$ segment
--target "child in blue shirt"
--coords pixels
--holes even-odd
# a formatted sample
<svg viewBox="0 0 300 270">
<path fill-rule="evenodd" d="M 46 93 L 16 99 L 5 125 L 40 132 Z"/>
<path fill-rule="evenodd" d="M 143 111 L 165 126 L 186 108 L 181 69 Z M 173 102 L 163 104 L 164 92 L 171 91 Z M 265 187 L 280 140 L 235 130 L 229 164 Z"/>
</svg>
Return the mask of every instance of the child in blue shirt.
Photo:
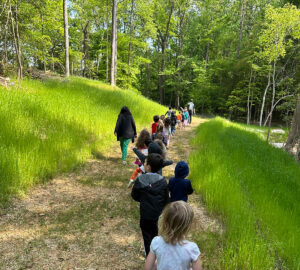
<svg viewBox="0 0 300 270">
<path fill-rule="evenodd" d="M 188 176 L 189 172 L 189 168 L 187 163 L 183 161 L 179 161 L 181 162 L 178 162 L 175 168 L 175 176 L 174 178 L 170 178 L 168 186 L 169 186 L 170 194 L 170 202 L 178 201 L 181 200 L 187 202 L 188 198 L 188 194 L 189 195 L 193 193 L 193 189 L 190 180 L 184 178 Z"/>
</svg>

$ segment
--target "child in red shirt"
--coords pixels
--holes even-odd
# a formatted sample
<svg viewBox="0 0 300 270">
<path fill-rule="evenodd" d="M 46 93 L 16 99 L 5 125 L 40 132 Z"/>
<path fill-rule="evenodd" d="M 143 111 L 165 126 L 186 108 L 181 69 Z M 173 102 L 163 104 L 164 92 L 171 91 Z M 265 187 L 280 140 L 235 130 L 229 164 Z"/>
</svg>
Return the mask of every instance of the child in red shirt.
<svg viewBox="0 0 300 270">
<path fill-rule="evenodd" d="M 157 115 L 156 114 L 153 118 L 154 123 L 152 123 L 152 139 L 154 139 L 155 135 L 154 135 L 156 132 L 157 127 L 159 123 L 159 116 Z"/>
</svg>

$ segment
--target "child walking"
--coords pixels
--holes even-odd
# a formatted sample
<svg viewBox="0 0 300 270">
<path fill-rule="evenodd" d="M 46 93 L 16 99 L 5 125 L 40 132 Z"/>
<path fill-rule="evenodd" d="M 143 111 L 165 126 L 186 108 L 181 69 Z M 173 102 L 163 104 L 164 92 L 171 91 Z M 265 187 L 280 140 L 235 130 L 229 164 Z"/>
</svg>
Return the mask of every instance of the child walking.
<svg viewBox="0 0 300 270">
<path fill-rule="evenodd" d="M 158 233 L 158 219 L 162 211 L 165 206 L 169 201 L 169 195 L 167 183 L 165 179 L 161 175 L 157 173 L 163 166 L 163 161 L 162 156 L 158 154 L 153 153 L 148 155 L 145 167 L 146 173 L 139 176 L 135 182 L 131 194 L 132 198 L 140 203 L 140 226 L 144 242 L 145 252 L 147 257 L 150 250 L 150 245 L 152 240 Z"/>
<path fill-rule="evenodd" d="M 189 195 L 193 193 L 193 189 L 190 180 L 184 178 L 188 176 L 189 172 L 189 168 L 187 163 L 183 161 L 179 161 L 181 162 L 178 162 L 175 168 L 175 176 L 174 178 L 170 178 L 168 186 L 169 188 L 171 197 L 170 200 L 172 202 L 181 200 L 187 202 L 188 198 L 188 194 Z"/>
<path fill-rule="evenodd" d="M 170 139 L 172 134 L 171 133 L 171 119 L 172 118 L 168 117 L 166 118 L 165 118 L 164 122 L 164 126 L 163 130 L 166 137 L 167 141 L 166 147 L 168 147 L 170 143 Z"/>
<path fill-rule="evenodd" d="M 151 141 L 150 134 L 147 129 L 143 129 L 140 133 L 135 146 L 136 146 L 136 149 L 140 151 L 144 156 L 148 156 L 148 145 L 149 145 Z M 135 170 L 130 178 L 128 185 L 128 189 L 134 182 L 134 179 L 140 174 L 144 172 L 143 163 L 142 161 L 137 158 L 135 162 L 136 165 L 138 165 L 138 168 Z"/>
<path fill-rule="evenodd" d="M 180 131 L 182 126 L 181 123 L 182 117 L 182 113 L 180 110 L 179 113 L 177 116 L 177 125 L 179 129 L 180 127 Z"/>
<path fill-rule="evenodd" d="M 157 129 L 157 127 L 159 123 L 159 117 L 160 116 L 156 115 L 154 117 L 153 115 L 153 120 L 154 122 L 152 124 L 152 138 L 153 140 Z"/>
<path fill-rule="evenodd" d="M 184 115 L 183 113 L 184 119 L 184 127 L 187 126 L 189 117 L 189 114 L 186 107 L 184 110 Z"/>
<path fill-rule="evenodd" d="M 185 270 L 201 270 L 200 251 L 196 243 L 188 241 L 185 239 L 191 227 L 193 221 L 194 215 L 192 208 L 186 203 L 182 201 L 177 201 L 166 206 L 159 220 L 159 235 L 153 239 L 150 247 L 150 251 L 145 263 L 144 270 L 178 270 L 176 269 Z"/>
<path fill-rule="evenodd" d="M 171 134 L 173 135 L 175 134 L 176 124 L 177 122 L 176 111 L 173 111 L 171 115 Z"/>
</svg>

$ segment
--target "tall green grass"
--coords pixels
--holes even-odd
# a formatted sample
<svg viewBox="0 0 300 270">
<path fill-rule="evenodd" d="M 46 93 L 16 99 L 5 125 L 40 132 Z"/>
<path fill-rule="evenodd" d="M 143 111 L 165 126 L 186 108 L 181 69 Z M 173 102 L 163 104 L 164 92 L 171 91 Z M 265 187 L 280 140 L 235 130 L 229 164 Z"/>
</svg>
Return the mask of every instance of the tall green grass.
<svg viewBox="0 0 300 270">
<path fill-rule="evenodd" d="M 286 153 L 267 144 L 260 136 L 247 130 L 245 126 L 234 124 L 219 117 L 202 125 L 198 128 L 196 137 L 193 142 L 196 148 L 190 157 L 191 171 L 191 177 L 194 187 L 203 197 L 210 211 L 219 216 L 224 224 L 225 232 L 222 237 L 221 250 L 221 256 L 215 259 L 213 269 L 300 269 L 300 166 Z"/>
<path fill-rule="evenodd" d="M 0 203 L 7 199 L 10 194 L 23 192 L 35 182 L 50 178 L 58 172 L 66 171 L 85 160 L 94 151 L 103 153 L 110 148 L 115 139 L 113 133 L 118 114 L 123 105 L 129 106 L 137 125 L 138 129 L 151 123 L 153 115 L 165 112 L 165 108 L 131 91 L 113 89 L 107 85 L 98 82 L 80 78 L 73 78 L 67 81 L 57 81 L 53 80 L 44 82 L 31 80 L 23 81 L 20 87 L 8 90 L 0 87 Z"/>
</svg>

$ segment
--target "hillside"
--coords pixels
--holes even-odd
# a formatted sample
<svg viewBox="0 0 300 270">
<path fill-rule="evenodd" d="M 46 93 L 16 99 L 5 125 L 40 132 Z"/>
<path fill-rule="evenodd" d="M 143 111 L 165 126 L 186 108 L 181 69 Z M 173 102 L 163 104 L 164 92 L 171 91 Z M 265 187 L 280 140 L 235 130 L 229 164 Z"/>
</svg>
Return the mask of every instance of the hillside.
<svg viewBox="0 0 300 270">
<path fill-rule="evenodd" d="M 5 201 L 11 194 L 22 193 L 34 183 L 51 178 L 59 172 L 67 171 L 86 160 L 91 154 L 100 155 L 110 148 L 115 139 L 113 132 L 118 114 L 123 105 L 127 105 L 132 112 L 138 129 L 151 122 L 153 115 L 165 112 L 165 108 L 145 98 L 139 94 L 128 90 L 114 89 L 107 85 L 96 81 L 75 77 L 68 80 L 49 80 L 44 82 L 33 80 L 24 80 L 19 87 L 7 89 L 0 87 L 0 120 L 1 124 L 0 133 L 1 142 L 0 147 L 0 202 Z"/>
<path fill-rule="evenodd" d="M 202 195 L 209 210 L 218 215 L 226 227 L 226 232 L 221 240 L 221 252 L 214 269 L 299 269 L 300 255 L 300 245 L 298 240 L 300 236 L 299 226 L 300 222 L 300 167 L 290 155 L 281 150 L 270 146 L 256 129 L 233 123 L 221 118 L 216 118 L 198 127 L 197 134 L 194 140 L 195 150 L 190 157 L 193 185 L 197 191 Z"/>
</svg>

